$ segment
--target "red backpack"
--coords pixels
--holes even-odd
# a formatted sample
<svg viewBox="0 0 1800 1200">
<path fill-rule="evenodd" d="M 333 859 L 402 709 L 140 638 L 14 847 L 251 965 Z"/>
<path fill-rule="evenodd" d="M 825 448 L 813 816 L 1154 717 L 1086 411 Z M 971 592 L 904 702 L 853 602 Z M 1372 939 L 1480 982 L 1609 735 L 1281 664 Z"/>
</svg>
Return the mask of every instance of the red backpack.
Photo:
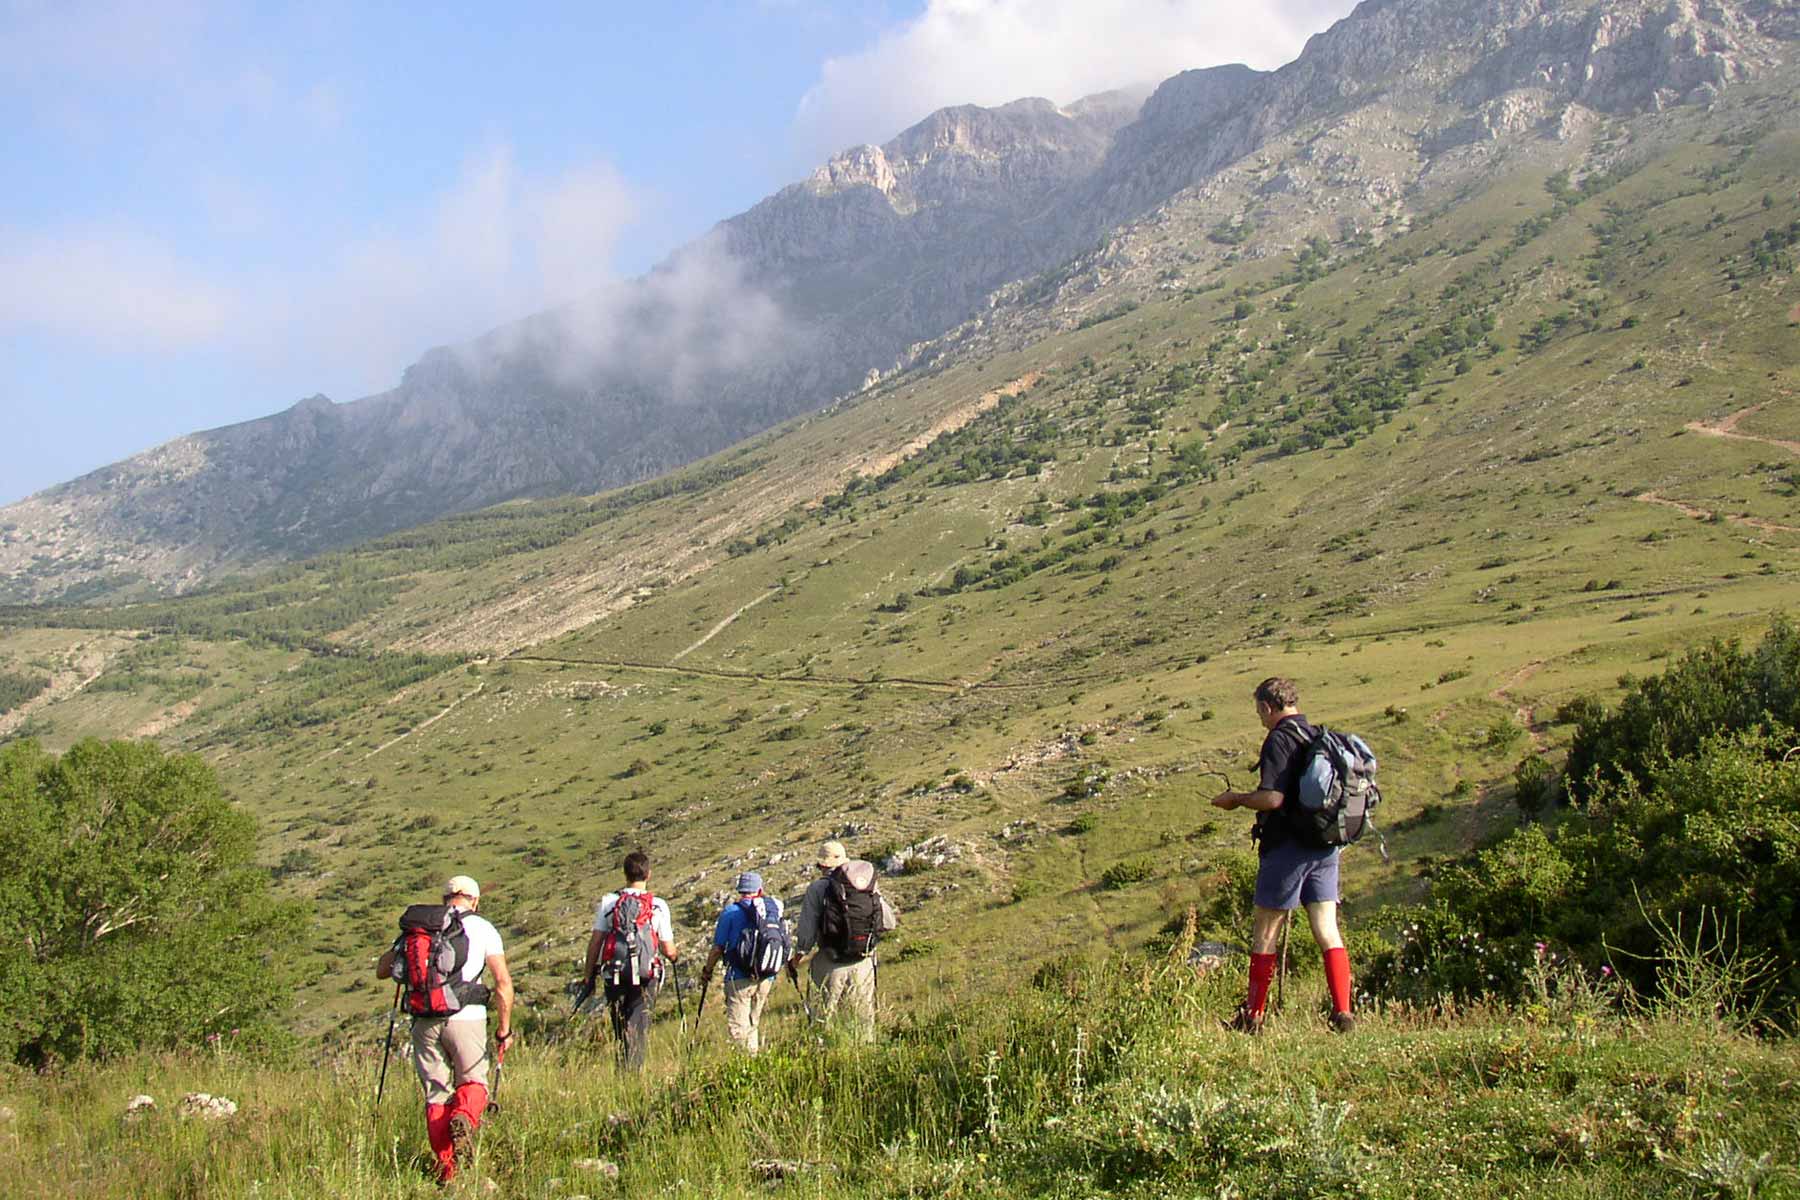
<svg viewBox="0 0 1800 1200">
<path fill-rule="evenodd" d="M 409 906 L 400 917 L 400 935 L 394 946 L 397 963 L 396 977 L 404 986 L 404 1009 L 412 1016 L 445 1017 L 472 1005 L 486 1004 L 490 990 L 479 982 L 464 982 L 461 976 L 470 952 L 469 938 L 462 922 L 462 910 L 453 905 L 421 905 Z"/>
<path fill-rule="evenodd" d="M 601 967 L 608 986 L 642 986 L 658 976 L 658 949 L 653 927 L 654 898 L 649 892 L 621 891 L 611 912 L 609 929 L 602 945 Z"/>
</svg>

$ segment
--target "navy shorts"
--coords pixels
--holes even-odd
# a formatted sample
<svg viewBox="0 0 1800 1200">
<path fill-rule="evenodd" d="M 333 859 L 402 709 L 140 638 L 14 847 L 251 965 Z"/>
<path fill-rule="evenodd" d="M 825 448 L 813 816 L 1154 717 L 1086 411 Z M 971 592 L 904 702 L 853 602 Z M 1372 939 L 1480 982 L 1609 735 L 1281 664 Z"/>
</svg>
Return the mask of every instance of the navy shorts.
<svg viewBox="0 0 1800 1200">
<path fill-rule="evenodd" d="M 1262 855 L 1254 891 L 1254 903 L 1257 907 L 1275 910 L 1290 910 L 1305 904 L 1337 901 L 1339 897 L 1339 851 L 1336 847 L 1320 849 L 1303 846 L 1291 841 L 1285 841 L 1271 847 Z"/>
</svg>

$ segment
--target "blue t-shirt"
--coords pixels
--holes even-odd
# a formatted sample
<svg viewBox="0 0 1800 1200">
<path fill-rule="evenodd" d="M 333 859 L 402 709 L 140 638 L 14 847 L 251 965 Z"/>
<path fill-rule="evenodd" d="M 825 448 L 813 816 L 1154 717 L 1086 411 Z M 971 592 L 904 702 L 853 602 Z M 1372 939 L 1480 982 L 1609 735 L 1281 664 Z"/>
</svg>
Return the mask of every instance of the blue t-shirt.
<svg viewBox="0 0 1800 1200">
<path fill-rule="evenodd" d="M 740 969 L 732 962 L 731 953 L 742 934 L 752 924 L 752 917 L 744 901 L 740 900 L 727 906 L 717 920 L 713 944 L 723 952 L 727 979 L 738 980 L 749 978 L 748 974 Z M 770 906 L 772 916 L 779 919 L 783 912 L 780 900 L 774 897 L 758 896 L 753 901 Z"/>
</svg>

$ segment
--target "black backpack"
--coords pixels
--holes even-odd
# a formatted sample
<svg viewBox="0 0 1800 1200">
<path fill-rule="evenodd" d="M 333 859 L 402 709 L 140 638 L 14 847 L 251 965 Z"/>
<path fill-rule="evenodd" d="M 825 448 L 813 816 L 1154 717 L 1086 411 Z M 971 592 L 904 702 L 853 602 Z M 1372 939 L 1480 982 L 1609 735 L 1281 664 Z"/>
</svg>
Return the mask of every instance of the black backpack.
<svg viewBox="0 0 1800 1200">
<path fill-rule="evenodd" d="M 397 959 L 395 977 L 403 984 L 403 1007 L 412 1016 L 444 1018 L 472 1005 L 486 1004 L 490 991 L 484 984 L 461 980 L 469 955 L 469 939 L 462 922 L 462 910 L 455 906 L 422 904 L 408 907 L 399 918 L 400 934 L 393 947 Z"/>
<path fill-rule="evenodd" d="M 1289 823 L 1304 844 L 1319 848 L 1349 846 L 1373 828 L 1372 813 L 1382 798 L 1375 778 L 1379 762 L 1363 738 L 1318 726 L 1304 750 L 1305 757 L 1295 799 L 1290 808 Z"/>
<path fill-rule="evenodd" d="M 821 915 L 820 942 L 831 951 L 836 961 L 841 963 L 860 961 L 873 952 L 881 932 L 881 900 L 872 878 L 867 889 L 857 889 L 846 874 L 846 865 L 833 869 L 828 876 Z"/>
<path fill-rule="evenodd" d="M 744 928 L 726 956 L 731 965 L 752 979 L 763 980 L 775 977 L 792 955 L 791 943 L 785 924 L 774 903 L 765 897 L 752 897 L 736 902 L 746 909 L 748 919 Z"/>
</svg>

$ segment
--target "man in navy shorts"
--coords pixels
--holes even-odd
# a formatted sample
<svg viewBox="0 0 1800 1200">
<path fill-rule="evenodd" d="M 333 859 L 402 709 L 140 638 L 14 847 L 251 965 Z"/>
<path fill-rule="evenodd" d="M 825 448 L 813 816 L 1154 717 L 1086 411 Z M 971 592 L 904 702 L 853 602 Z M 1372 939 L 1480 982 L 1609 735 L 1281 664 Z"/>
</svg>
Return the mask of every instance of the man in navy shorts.
<svg viewBox="0 0 1800 1200">
<path fill-rule="evenodd" d="M 1252 792 L 1223 791 L 1210 802 L 1220 809 L 1254 809 L 1260 861 L 1254 894 L 1254 913 L 1248 998 L 1228 1025 L 1247 1033 L 1260 1033 L 1277 958 L 1276 951 L 1283 923 L 1294 908 L 1304 906 L 1314 939 L 1320 947 L 1333 1010 L 1330 1023 L 1334 1031 L 1345 1034 L 1355 1026 L 1350 1009 L 1351 985 L 1348 958 L 1336 921 L 1339 880 L 1339 848 L 1315 846 L 1283 812 L 1287 799 L 1296 797 L 1314 730 L 1299 710 L 1297 688 L 1288 680 L 1273 676 L 1259 684 L 1253 694 L 1256 712 L 1267 733 L 1260 750 L 1258 787 Z"/>
</svg>

